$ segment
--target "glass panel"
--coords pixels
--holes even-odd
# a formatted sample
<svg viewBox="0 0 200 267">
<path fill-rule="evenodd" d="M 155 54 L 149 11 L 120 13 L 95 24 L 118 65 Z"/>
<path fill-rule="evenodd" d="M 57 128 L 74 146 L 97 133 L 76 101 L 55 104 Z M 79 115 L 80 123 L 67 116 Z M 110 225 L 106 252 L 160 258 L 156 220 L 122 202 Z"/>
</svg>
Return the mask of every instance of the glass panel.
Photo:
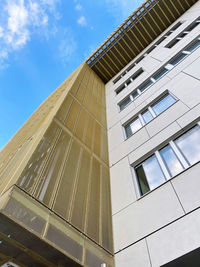
<svg viewBox="0 0 200 267">
<path fill-rule="evenodd" d="M 174 66 L 177 64 L 183 59 L 187 56 L 187 54 L 181 53 L 174 58 L 174 59 L 169 62 L 169 64 L 172 64 Z"/>
<path fill-rule="evenodd" d="M 138 95 L 138 92 L 136 90 L 135 92 L 131 94 L 134 100 Z"/>
<path fill-rule="evenodd" d="M 137 118 L 131 122 L 126 126 L 125 125 L 126 135 L 128 137 L 132 135 L 132 134 L 139 130 L 142 126 L 141 122 L 140 122 L 139 118 Z"/>
<path fill-rule="evenodd" d="M 136 167 L 136 172 L 142 195 L 151 190 L 155 188 L 166 181 L 164 175 L 158 162 L 155 155 L 154 155 L 142 163 L 142 165 L 137 168 Z"/>
<path fill-rule="evenodd" d="M 142 166 L 142 165 L 136 169 L 136 172 L 140 188 L 141 194 L 143 195 L 149 191 L 150 191 L 150 188 L 147 181 L 146 176 L 144 172 L 144 170 Z"/>
<path fill-rule="evenodd" d="M 146 110 L 143 114 L 142 112 L 142 116 L 145 122 L 146 123 L 147 123 L 153 119 L 153 117 L 149 110 Z"/>
<path fill-rule="evenodd" d="M 186 51 L 192 52 L 193 51 L 199 47 L 200 45 L 200 40 L 196 40 L 195 42 L 186 48 Z"/>
<path fill-rule="evenodd" d="M 150 157 L 150 158 L 143 162 L 142 167 L 143 165 L 144 172 L 150 188 L 151 190 L 155 188 L 166 181 L 163 173 L 155 155 L 154 155 Z"/>
<path fill-rule="evenodd" d="M 199 161 L 200 159 L 200 127 L 198 125 L 174 141 L 191 165 Z"/>
<path fill-rule="evenodd" d="M 198 23 L 194 22 L 196 23 L 191 24 L 190 26 L 185 29 L 185 31 L 191 31 L 196 27 L 198 26 Z"/>
<path fill-rule="evenodd" d="M 123 85 L 116 90 L 116 94 L 119 94 L 123 89 L 124 91 L 125 86 L 126 85 Z"/>
<path fill-rule="evenodd" d="M 174 152 L 170 146 L 171 145 L 168 145 L 160 151 L 160 153 L 164 161 L 171 176 L 174 176 L 179 173 L 183 170 L 183 166 L 182 166 Z"/>
<path fill-rule="evenodd" d="M 179 39 L 175 39 L 172 41 L 167 45 L 166 46 L 167 48 L 171 48 L 177 44 L 180 40 Z"/>
<path fill-rule="evenodd" d="M 152 108 L 156 114 L 157 115 L 158 115 L 168 108 L 169 107 L 174 103 L 177 101 L 169 94 L 168 94 L 166 95 L 156 103 L 157 104 L 152 105 Z"/>
<path fill-rule="evenodd" d="M 139 86 L 139 89 L 141 92 L 148 88 L 149 87 L 154 83 L 149 79 L 149 80 L 144 83 L 140 88 Z"/>
<path fill-rule="evenodd" d="M 156 80 L 158 80 L 168 72 L 168 70 L 164 68 L 162 68 L 159 72 L 154 75 L 153 78 Z"/>
<path fill-rule="evenodd" d="M 130 97 L 129 97 L 124 100 L 123 101 L 123 102 L 119 104 L 120 108 L 120 110 L 123 110 L 131 101 Z"/>
</svg>

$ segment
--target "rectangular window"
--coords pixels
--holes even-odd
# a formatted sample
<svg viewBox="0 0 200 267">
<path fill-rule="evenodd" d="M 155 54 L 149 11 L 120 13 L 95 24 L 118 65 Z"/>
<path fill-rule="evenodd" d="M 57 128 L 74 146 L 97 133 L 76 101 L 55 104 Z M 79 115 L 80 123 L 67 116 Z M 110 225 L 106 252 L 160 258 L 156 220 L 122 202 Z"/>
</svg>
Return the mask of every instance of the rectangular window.
<svg viewBox="0 0 200 267">
<path fill-rule="evenodd" d="M 142 69 L 140 69 L 134 73 L 131 77 L 124 82 L 124 84 L 120 85 L 116 90 L 116 94 L 118 94 L 123 90 L 137 78 L 145 71 L 141 68 Z"/>
<path fill-rule="evenodd" d="M 140 91 L 141 92 L 142 92 L 153 84 L 153 81 L 150 79 L 146 81 L 143 85 L 138 88 Z"/>
<path fill-rule="evenodd" d="M 135 170 L 141 194 L 142 195 L 157 187 L 172 177 L 180 173 L 184 170 L 196 163 L 200 161 L 200 126 L 197 125 L 191 129 L 178 138 L 171 142 L 166 146 L 158 151 L 146 160 L 142 162 L 142 163 L 135 167 Z"/>
<path fill-rule="evenodd" d="M 199 126 L 196 126 L 185 134 L 179 138 L 175 140 L 175 143 L 182 153 L 186 159 L 189 163 L 191 165 L 199 161 L 200 159 L 200 131 Z"/>
<path fill-rule="evenodd" d="M 196 19 L 194 22 L 187 27 L 186 27 L 184 31 L 183 31 L 179 34 L 176 36 L 176 38 L 169 42 L 165 47 L 167 48 L 171 48 L 173 47 L 181 40 L 191 31 L 196 27 L 199 25 L 199 19 Z"/>
<path fill-rule="evenodd" d="M 174 59 L 169 62 L 169 64 L 173 65 L 174 67 L 176 65 L 181 61 L 188 55 L 186 54 L 181 52 L 181 53 L 177 55 Z"/>
<path fill-rule="evenodd" d="M 126 132 L 127 136 L 128 137 L 139 130 L 142 126 L 141 122 L 140 122 L 139 118 L 137 118 L 132 121 L 126 126 L 125 127 Z"/>
<path fill-rule="evenodd" d="M 145 122 L 146 123 L 150 122 L 153 118 L 153 116 L 149 110 L 146 110 L 146 111 L 142 113 L 142 116 Z"/>
<path fill-rule="evenodd" d="M 130 101 L 130 102 L 134 100 L 137 96 L 147 89 L 156 82 L 163 77 L 180 62 L 189 55 L 195 50 L 200 47 L 200 37 L 198 37 L 198 38 L 191 43 L 191 44 L 186 47 L 181 51 L 173 58 L 163 67 L 160 68 L 153 76 L 148 79 L 133 92 L 129 95 Z M 125 106 L 123 105 L 124 106 L 121 110 L 121 106 L 120 109 L 121 111 Z M 119 106 L 121 105 L 120 103 Z"/>
<path fill-rule="evenodd" d="M 178 158 L 173 150 L 169 144 L 168 146 L 167 146 L 161 150 L 160 149 L 160 153 L 167 168 L 169 172 L 171 177 L 172 177 L 179 173 L 183 170 L 183 166 L 182 165 L 178 159 Z"/>
<path fill-rule="evenodd" d="M 155 155 L 152 156 L 141 164 L 140 166 L 136 168 L 136 175 L 137 173 L 138 180 L 140 187 L 141 193 L 142 195 L 151 190 L 152 190 L 160 185 L 166 181 L 164 175 L 164 174 L 158 161 Z"/>
<path fill-rule="evenodd" d="M 160 69 L 152 78 L 156 81 L 163 77 L 168 71 L 165 67 L 164 67 Z"/>
<path fill-rule="evenodd" d="M 129 97 L 124 100 L 119 104 L 120 110 L 123 110 L 131 101 L 130 97 Z"/>
<path fill-rule="evenodd" d="M 186 48 L 186 51 L 192 52 L 197 49 L 200 45 L 200 40 L 196 40 L 195 42 L 190 45 Z"/>
<path fill-rule="evenodd" d="M 176 102 L 176 99 L 173 97 L 168 93 L 164 96 L 158 101 L 153 105 L 151 106 L 142 113 L 138 115 L 138 116 L 134 118 L 124 126 L 127 139 L 129 137 L 136 132 L 144 125 L 149 122 L 158 115 L 169 107 L 174 103 Z"/>
<path fill-rule="evenodd" d="M 153 106 L 152 104 L 152 108 L 156 115 L 158 115 L 168 108 L 169 107 L 174 103 L 176 102 L 176 99 L 169 94 L 166 95 L 156 103 Z"/>
</svg>

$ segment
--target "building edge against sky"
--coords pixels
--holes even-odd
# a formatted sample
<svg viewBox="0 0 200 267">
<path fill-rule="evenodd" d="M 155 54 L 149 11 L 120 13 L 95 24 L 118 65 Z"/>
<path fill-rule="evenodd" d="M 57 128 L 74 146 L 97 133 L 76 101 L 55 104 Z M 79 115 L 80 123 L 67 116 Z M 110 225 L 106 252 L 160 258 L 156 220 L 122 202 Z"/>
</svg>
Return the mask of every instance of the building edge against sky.
<svg viewBox="0 0 200 267">
<path fill-rule="evenodd" d="M 200 99 L 199 68 L 199 18 L 200 2 L 186 0 L 168 1 L 164 0 L 156 1 L 147 1 L 126 20 L 35 112 L 0 153 L 0 194 L 0 240 L 0 264 L 11 261 L 21 266 L 78 266 L 99 267 L 104 263 L 108 266 L 129 266 L 143 267 L 154 266 L 181 266 L 189 259 L 193 267 L 197 258 L 194 250 L 200 247 L 199 227 L 200 223 L 199 207 L 200 203 L 198 173 L 199 173 L 198 158 L 194 157 L 198 152 L 198 146 L 194 142 L 199 140 L 199 103 Z M 171 159 L 177 164 L 174 170 Z M 193 149 L 193 159 L 188 151 Z M 190 143 L 192 148 L 188 147 L 184 143 Z M 110 202 L 112 198 L 112 212 Z"/>
</svg>

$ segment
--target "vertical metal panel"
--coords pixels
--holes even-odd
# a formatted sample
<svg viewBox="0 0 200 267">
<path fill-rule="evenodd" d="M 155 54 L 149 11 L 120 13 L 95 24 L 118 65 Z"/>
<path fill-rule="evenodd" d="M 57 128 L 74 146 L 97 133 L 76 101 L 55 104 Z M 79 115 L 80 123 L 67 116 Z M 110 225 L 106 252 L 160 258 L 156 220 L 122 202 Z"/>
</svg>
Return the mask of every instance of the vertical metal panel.
<svg viewBox="0 0 200 267">
<path fill-rule="evenodd" d="M 100 127 L 99 123 L 95 122 L 95 126 L 94 141 L 94 153 L 99 157 L 100 157 L 101 145 L 101 125 Z"/>
<path fill-rule="evenodd" d="M 82 108 L 80 114 L 79 118 L 78 119 L 77 125 L 76 127 L 75 134 L 80 140 L 84 141 L 84 134 L 86 126 L 87 113 L 85 109 Z"/>
<path fill-rule="evenodd" d="M 91 155 L 85 150 L 83 150 L 81 159 L 80 168 L 75 195 L 73 206 L 71 221 L 71 223 L 81 230 L 83 231 L 84 229 L 85 218 L 86 204 L 88 192 L 88 186 L 90 169 Z"/>
<path fill-rule="evenodd" d="M 65 122 L 65 124 L 69 129 L 69 130 L 73 132 L 76 122 L 77 119 L 80 111 L 80 105 L 75 99 L 74 102 L 73 102 L 69 113 L 67 118 Z"/>
<path fill-rule="evenodd" d="M 94 120 L 89 113 L 88 113 L 86 133 L 85 139 L 85 143 L 90 149 L 92 148 L 93 140 L 93 134 L 94 130 L 93 132 L 94 126 Z"/>
<path fill-rule="evenodd" d="M 110 188 L 109 171 L 107 167 L 102 166 L 101 185 L 101 191 L 102 195 L 101 196 L 101 220 L 102 226 L 101 224 L 102 234 L 101 238 L 102 240 L 102 246 L 108 250 L 111 251 L 113 251 L 112 235 L 112 230 L 111 211 L 111 207 L 110 202 L 111 204 L 110 193 Z"/>
<path fill-rule="evenodd" d="M 69 155 L 66 162 L 61 178 L 59 186 L 55 200 L 55 203 L 53 208 L 56 213 L 60 214 L 63 218 L 67 218 L 69 210 L 71 197 L 71 193 L 72 193 L 76 175 L 77 170 L 78 166 L 79 157 L 81 146 L 75 141 L 74 140 L 70 149 Z"/>
<path fill-rule="evenodd" d="M 83 100 L 83 98 L 85 94 L 86 88 L 87 87 L 83 84 L 82 83 L 79 87 L 77 94 L 77 98 L 81 103 Z"/>
<path fill-rule="evenodd" d="M 102 131 L 101 135 L 102 139 L 101 150 L 101 158 L 107 165 L 108 161 L 108 143 L 107 136 L 107 132 L 102 126 L 101 131 Z"/>
<path fill-rule="evenodd" d="M 53 152 L 46 166 L 46 167 L 41 176 L 38 184 L 36 189 L 35 196 L 41 201 L 45 204 L 49 206 L 50 205 L 50 201 L 53 195 L 54 190 L 55 192 L 55 187 L 59 178 L 61 170 L 61 168 L 63 165 L 63 161 L 65 160 L 65 156 L 68 149 L 70 140 L 70 136 L 65 132 L 62 132 L 57 143 Z"/>
<path fill-rule="evenodd" d="M 20 176 L 18 180 L 18 185 L 27 191 L 31 191 L 33 185 L 40 174 L 43 167 L 48 157 L 53 146 L 57 136 L 59 132 L 59 129 L 55 123 L 52 123 L 52 124 L 49 128 L 40 142 L 38 146 L 32 156 L 26 167 Z"/>
<path fill-rule="evenodd" d="M 67 95 L 67 96 L 59 110 L 56 115 L 57 118 L 62 122 L 64 122 L 69 110 L 71 105 L 73 101 L 73 99 L 71 95 Z"/>
<path fill-rule="evenodd" d="M 94 157 L 93 160 L 92 165 L 91 182 L 90 193 L 88 206 L 87 223 L 87 229 L 86 233 L 93 239 L 97 242 L 99 242 L 99 222 L 100 198 L 100 164 Z"/>
</svg>

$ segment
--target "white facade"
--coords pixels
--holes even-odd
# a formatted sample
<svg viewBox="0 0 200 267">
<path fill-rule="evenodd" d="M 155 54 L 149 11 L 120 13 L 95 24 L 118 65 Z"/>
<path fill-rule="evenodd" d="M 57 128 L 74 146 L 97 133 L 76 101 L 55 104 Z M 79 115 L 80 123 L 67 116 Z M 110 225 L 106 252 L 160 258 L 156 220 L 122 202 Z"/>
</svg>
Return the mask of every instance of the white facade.
<svg viewBox="0 0 200 267">
<path fill-rule="evenodd" d="M 156 156 L 159 150 L 194 126 L 199 124 L 200 116 L 200 47 L 189 53 L 186 49 L 200 37 L 200 24 L 190 31 L 175 45 L 171 48 L 164 47 L 181 33 L 192 23 L 199 20 L 200 12 L 200 2 L 198 2 L 150 45 L 135 59 L 110 81 L 106 84 L 106 90 L 108 134 L 111 186 L 114 243 L 116 267 L 159 267 L 195 249 L 200 247 L 200 163 L 191 164 L 184 167 L 183 171 L 171 178 L 166 175 L 166 165 L 163 171 L 166 179 L 164 183 L 142 196 L 134 168 L 156 152 Z M 139 116 L 149 107 L 153 105 L 168 91 L 177 101 L 149 122 L 145 124 L 137 131 L 127 138 L 124 127 L 126 123 Z M 127 105 L 124 109 L 120 111 L 119 103 L 148 79 L 164 66 L 181 51 L 186 51 L 187 56 L 181 61 L 170 69 L 160 78 Z M 113 82 L 116 78 L 155 44 L 173 28 L 179 21 L 183 23 L 159 44 L 115 84 Z M 119 93 L 114 92 L 119 86 L 141 68 L 145 71 Z"/>
</svg>

